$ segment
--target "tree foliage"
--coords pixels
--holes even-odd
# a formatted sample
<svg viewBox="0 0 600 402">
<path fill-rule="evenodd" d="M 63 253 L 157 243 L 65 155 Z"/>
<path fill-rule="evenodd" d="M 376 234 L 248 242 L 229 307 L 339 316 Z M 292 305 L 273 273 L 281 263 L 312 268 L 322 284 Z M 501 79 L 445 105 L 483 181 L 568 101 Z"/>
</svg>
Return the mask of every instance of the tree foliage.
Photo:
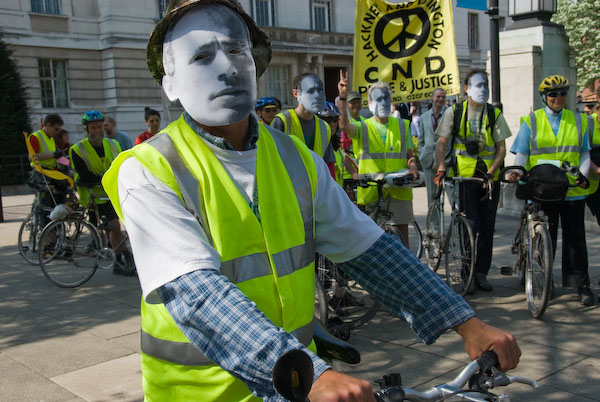
<svg viewBox="0 0 600 402">
<path fill-rule="evenodd" d="M 1 185 L 22 183 L 21 169 L 18 158 L 8 158 L 8 156 L 22 155 L 27 153 L 22 131 L 30 132 L 29 110 L 26 97 L 26 92 L 17 66 L 11 57 L 12 51 L 7 43 L 3 39 L 1 31 L 0 34 L 0 157 L 0 164 L 2 164 Z"/>
<path fill-rule="evenodd" d="M 574 49 L 577 72 L 578 87 L 592 87 L 595 80 L 600 78 L 600 0 L 558 0 L 557 7 L 557 12 L 554 16 L 552 21 L 564 25 L 567 34 L 569 38 L 570 46 Z"/>
</svg>

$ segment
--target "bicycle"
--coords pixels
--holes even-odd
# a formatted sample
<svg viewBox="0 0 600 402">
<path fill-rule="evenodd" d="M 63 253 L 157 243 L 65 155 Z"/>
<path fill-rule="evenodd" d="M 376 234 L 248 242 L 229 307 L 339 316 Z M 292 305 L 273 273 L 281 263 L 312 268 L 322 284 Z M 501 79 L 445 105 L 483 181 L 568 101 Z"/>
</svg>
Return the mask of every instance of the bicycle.
<svg viewBox="0 0 600 402">
<path fill-rule="evenodd" d="M 470 177 L 455 176 L 451 177 L 441 177 L 443 184 L 436 190 L 435 201 L 430 205 L 427 216 L 425 233 L 423 244 L 426 263 L 433 271 L 437 272 L 443 255 L 445 262 L 445 272 L 447 285 L 456 293 L 462 296 L 466 295 L 472 286 L 474 278 L 474 271 L 477 255 L 477 240 L 474 234 L 472 226 L 464 212 L 460 211 L 458 204 L 460 183 L 489 183 L 487 179 L 479 177 Z M 444 194 L 448 191 L 452 193 L 450 221 L 447 227 L 445 223 L 444 204 Z M 491 185 L 487 185 L 486 197 L 491 197 L 492 193 Z"/>
<path fill-rule="evenodd" d="M 507 386 L 514 383 L 520 383 L 528 385 L 535 389 L 540 387 L 536 381 L 520 376 L 509 376 L 499 370 L 497 356 L 494 352 L 488 351 L 464 367 L 462 371 L 453 379 L 449 382 L 437 385 L 423 392 L 408 388 L 402 388 L 401 377 L 400 373 L 391 373 L 376 381 L 382 389 L 374 393 L 375 399 L 379 402 L 395 402 L 410 401 L 421 402 L 449 400 L 453 397 L 458 398 L 453 400 L 480 402 L 506 402 L 510 400 L 507 394 L 496 395 L 489 390 L 502 386 Z M 311 358 L 302 350 L 293 350 L 280 357 L 276 363 L 272 374 L 274 387 L 280 395 L 293 402 L 305 402 L 312 386 L 314 370 Z M 360 353 L 349 344 L 315 331 L 315 340 L 319 357 L 341 360 L 354 364 L 360 362 Z"/>
<path fill-rule="evenodd" d="M 408 239 L 405 239 L 403 234 L 399 231 L 396 225 L 393 221 L 393 216 L 386 204 L 386 199 L 383 194 L 383 188 L 389 186 L 403 187 L 408 188 L 417 186 L 423 181 L 413 181 L 414 175 L 410 173 L 401 171 L 383 175 L 382 178 L 374 178 L 378 175 L 366 175 L 357 181 L 357 185 L 367 189 L 370 185 L 377 186 L 378 199 L 374 206 L 370 209 L 366 209 L 365 213 L 379 225 L 385 232 L 393 235 L 399 238 L 405 246 L 408 249 L 420 259 L 423 253 L 422 242 L 422 234 L 419 225 L 414 220 L 409 224 L 408 235 Z M 424 177 L 421 171 L 419 178 Z"/>
<path fill-rule="evenodd" d="M 562 189 L 556 194 L 545 194 L 540 190 L 527 190 L 529 189 L 540 189 L 547 183 L 542 183 L 531 173 L 535 167 L 528 171 L 520 166 L 507 166 L 500 172 L 500 181 L 506 183 L 514 183 L 505 177 L 507 172 L 520 173 L 519 185 L 525 194 L 519 194 L 519 198 L 528 198 L 521 212 L 519 221 L 520 223 L 510 251 L 517 256 L 514 270 L 522 286 L 524 284 L 529 313 L 535 318 L 541 318 L 546 309 L 553 290 L 552 268 L 553 264 L 553 252 L 548 219 L 541 207 L 540 202 L 559 202 L 563 200 L 569 187 L 575 187 L 575 184 L 569 184 L 567 177 L 562 183 Z M 579 171 L 577 167 L 572 167 L 565 161 L 559 169 L 564 174 L 579 176 L 579 179 L 586 180 Z M 514 271 L 504 269 L 502 273 L 510 276 Z"/>
<path fill-rule="evenodd" d="M 27 184 L 35 190 L 35 196 L 30 212 L 21 225 L 18 234 L 17 240 L 19 252 L 26 261 L 32 264 L 38 264 L 38 254 L 39 244 L 44 244 L 39 241 L 40 235 L 45 225 L 49 221 L 48 216 L 52 210 L 57 204 L 56 198 L 64 195 L 70 201 L 75 199 L 73 188 L 74 184 L 73 179 L 58 171 L 43 168 L 39 160 L 35 157 L 35 153 L 28 139 L 28 134 L 24 132 L 25 141 L 32 163 L 32 174 Z M 43 201 L 43 196 L 49 196 L 52 200 L 52 206 L 45 205 Z"/>
<path fill-rule="evenodd" d="M 98 268 L 105 269 L 110 269 L 116 266 L 122 269 L 126 269 L 126 263 L 118 260 L 114 250 L 119 248 L 123 245 L 129 249 L 127 233 L 119 244 L 109 245 L 107 232 L 111 229 L 108 221 L 99 215 L 95 200 L 108 200 L 108 198 L 100 198 L 91 194 L 90 203 L 87 207 L 74 210 L 64 205 L 57 206 L 52 213 L 54 219 L 44 229 L 40 237 L 41 245 L 45 240 L 48 245 L 38 251 L 40 268 L 46 277 L 57 286 L 65 288 L 72 288 L 80 286 L 88 281 L 94 274 Z M 97 226 L 89 220 L 90 213 L 94 213 L 96 218 Z"/>
<path fill-rule="evenodd" d="M 348 339 L 350 330 L 368 322 L 377 312 L 380 306 L 379 302 L 374 298 L 355 281 L 342 271 L 339 267 L 324 256 L 317 254 L 316 265 L 316 281 L 320 289 L 316 289 L 315 313 L 321 322 L 336 336 L 342 339 Z M 403 173 L 391 173 L 377 180 L 368 177 L 362 180 L 354 181 L 357 185 L 368 186 L 372 183 L 378 186 L 379 200 L 376 207 L 371 211 L 369 216 L 388 233 L 395 235 L 406 245 L 402 235 L 392 221 L 392 216 L 385 204 L 382 188 L 386 185 L 394 185 L 403 186 L 414 185 L 412 175 Z M 421 254 L 421 234 L 418 224 L 414 222 L 410 231 L 409 244 L 414 246 L 412 250 L 419 258 Z"/>
</svg>

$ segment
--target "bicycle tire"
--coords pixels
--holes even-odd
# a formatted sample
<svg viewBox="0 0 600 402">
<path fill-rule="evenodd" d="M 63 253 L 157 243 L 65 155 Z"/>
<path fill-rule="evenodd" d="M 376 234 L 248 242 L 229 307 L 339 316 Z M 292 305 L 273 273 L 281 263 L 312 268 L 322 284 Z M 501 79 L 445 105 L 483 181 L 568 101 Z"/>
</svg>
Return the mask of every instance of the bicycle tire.
<svg viewBox="0 0 600 402">
<path fill-rule="evenodd" d="M 38 252 L 37 247 L 40 229 L 39 226 L 40 225 L 39 218 L 33 210 L 25 219 L 20 226 L 18 234 L 18 247 L 20 255 L 28 262 L 35 265 L 38 265 Z"/>
<path fill-rule="evenodd" d="M 446 240 L 446 252 L 445 257 L 446 279 L 447 285 L 456 293 L 462 296 L 467 294 L 473 281 L 476 256 L 476 248 L 475 239 L 472 228 L 467 219 L 461 215 L 457 215 L 454 219 L 448 232 Z"/>
<path fill-rule="evenodd" d="M 430 206 L 428 211 L 426 220 L 425 233 L 423 237 L 422 246 L 425 257 L 425 262 L 434 272 L 438 271 L 440 265 L 442 254 L 442 248 L 443 244 L 442 239 L 442 233 L 439 222 L 435 225 L 435 219 L 439 220 L 440 214 L 440 204 L 435 200 Z"/>
<path fill-rule="evenodd" d="M 515 271 L 517 275 L 520 285 L 524 287 L 525 285 L 525 274 L 527 267 L 527 257 L 528 253 L 527 249 L 529 240 L 528 223 L 526 214 L 521 220 L 520 235 L 520 239 L 517 240 L 517 259 L 515 263 Z"/>
<path fill-rule="evenodd" d="M 535 226 L 535 231 L 534 235 L 529 242 L 527 264 L 527 269 L 525 274 L 526 292 L 529 311 L 534 318 L 540 318 L 544 313 L 548 303 L 552 285 L 552 247 L 551 238 L 548 230 L 542 223 Z"/>
<path fill-rule="evenodd" d="M 66 288 L 72 288 L 80 286 L 88 281 L 94 274 L 98 267 L 98 259 L 102 245 L 96 228 L 89 223 L 78 219 L 73 220 L 55 221 L 48 224 L 44 229 L 40 237 L 40 244 L 48 245 L 39 248 L 39 262 L 41 270 L 50 281 L 59 287 Z"/>
<path fill-rule="evenodd" d="M 318 321 L 320 321 L 323 326 L 327 326 L 328 315 L 327 310 L 328 302 L 326 294 L 320 281 L 315 278 L 315 316 Z"/>
<path fill-rule="evenodd" d="M 316 277 L 323 289 L 326 297 L 327 315 L 326 327 L 330 330 L 340 326 L 349 329 L 355 328 L 369 321 L 378 311 L 380 306 L 378 301 L 373 297 L 355 281 L 342 271 L 339 267 L 324 256 L 318 254 L 316 266 Z"/>
</svg>

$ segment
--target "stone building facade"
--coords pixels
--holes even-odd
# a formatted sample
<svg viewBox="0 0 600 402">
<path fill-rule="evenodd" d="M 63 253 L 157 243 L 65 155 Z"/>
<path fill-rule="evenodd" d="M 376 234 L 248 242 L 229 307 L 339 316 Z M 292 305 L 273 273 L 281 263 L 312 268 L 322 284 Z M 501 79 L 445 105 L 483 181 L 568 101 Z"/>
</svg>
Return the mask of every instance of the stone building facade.
<svg viewBox="0 0 600 402">
<path fill-rule="evenodd" d="M 3 0 L 0 4 L 0 24 L 4 32 L 4 39 L 11 44 L 27 88 L 34 127 L 38 127 L 40 119 L 48 113 L 56 112 L 62 115 L 74 141 L 83 136 L 80 117 L 86 110 L 95 109 L 114 117 L 119 128 L 133 137 L 145 130 L 143 112 L 145 105 L 157 109 L 162 113 L 163 126 L 177 117 L 181 111 L 178 105 L 169 102 L 147 70 L 145 60 L 145 49 L 148 36 L 168 4 L 168 0 Z M 270 95 L 280 98 L 286 108 L 296 106 L 291 94 L 291 82 L 296 74 L 306 71 L 314 72 L 324 79 L 328 99 L 334 98 L 340 67 L 352 71 L 354 16 L 356 0 L 239 0 L 244 9 L 262 25 L 272 39 L 273 55 L 270 67 L 259 81 L 258 96 Z M 481 11 L 454 7 L 455 34 L 461 77 L 472 67 L 485 68 L 489 46 L 489 18 Z M 509 0 L 500 0 L 501 15 L 506 15 Z"/>
</svg>

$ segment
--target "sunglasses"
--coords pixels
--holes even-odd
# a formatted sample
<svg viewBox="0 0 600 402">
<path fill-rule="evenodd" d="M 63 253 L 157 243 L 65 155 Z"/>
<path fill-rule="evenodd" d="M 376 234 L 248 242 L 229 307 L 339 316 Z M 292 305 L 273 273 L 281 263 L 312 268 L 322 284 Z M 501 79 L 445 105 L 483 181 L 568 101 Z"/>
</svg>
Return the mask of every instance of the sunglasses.
<svg viewBox="0 0 600 402">
<path fill-rule="evenodd" d="M 548 97 L 555 98 L 559 96 L 563 97 L 567 95 L 568 93 L 568 91 L 564 90 L 559 92 L 557 91 L 548 92 L 547 95 Z"/>
</svg>

